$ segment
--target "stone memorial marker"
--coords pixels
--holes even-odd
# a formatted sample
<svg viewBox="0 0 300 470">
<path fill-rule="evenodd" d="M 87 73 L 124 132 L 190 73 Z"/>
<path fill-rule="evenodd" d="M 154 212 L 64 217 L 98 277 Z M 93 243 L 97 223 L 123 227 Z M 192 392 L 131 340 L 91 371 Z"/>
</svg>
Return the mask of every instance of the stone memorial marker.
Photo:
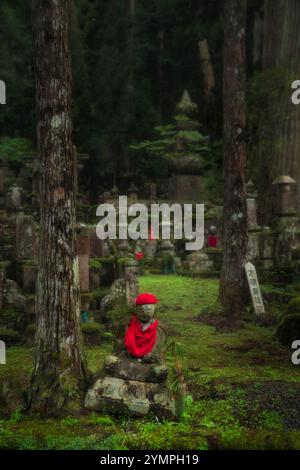
<svg viewBox="0 0 300 470">
<path fill-rule="evenodd" d="M 138 264 L 136 260 L 132 260 L 125 262 L 125 275 L 126 295 L 126 299 L 128 306 L 132 306 L 134 304 L 134 300 L 137 296 L 139 291 L 138 272 Z"/>
<path fill-rule="evenodd" d="M 88 230 L 81 230 L 81 233 L 77 237 L 76 243 L 79 262 L 79 268 L 80 292 L 89 292 L 89 270 L 90 248 L 90 240 Z"/>
<path fill-rule="evenodd" d="M 255 267 L 252 263 L 248 262 L 245 265 L 245 270 L 251 297 L 254 310 L 257 315 L 265 314 L 265 310 L 259 284 Z"/>
<path fill-rule="evenodd" d="M 34 259 L 37 257 L 38 243 L 38 238 L 37 225 L 33 217 L 21 214 L 16 219 L 16 257 L 19 260 L 30 259 Z"/>
</svg>

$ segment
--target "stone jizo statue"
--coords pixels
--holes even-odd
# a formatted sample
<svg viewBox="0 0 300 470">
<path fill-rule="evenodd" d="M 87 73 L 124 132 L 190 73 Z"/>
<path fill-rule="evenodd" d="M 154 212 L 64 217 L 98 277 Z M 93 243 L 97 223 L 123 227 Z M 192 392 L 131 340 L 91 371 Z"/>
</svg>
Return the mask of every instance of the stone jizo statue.
<svg viewBox="0 0 300 470">
<path fill-rule="evenodd" d="M 88 390 L 85 401 L 86 408 L 97 411 L 110 411 L 116 413 L 125 412 L 137 416 L 144 416 L 151 412 L 157 416 L 171 419 L 175 418 L 175 402 L 167 383 L 168 370 L 163 358 L 163 347 L 165 335 L 158 322 L 155 318 L 155 306 L 158 300 L 153 294 L 144 293 L 137 296 L 135 300 L 136 307 L 129 325 L 126 330 L 123 345 L 123 350 L 117 354 L 112 354 L 106 357 L 103 370 L 93 386 Z"/>
<path fill-rule="evenodd" d="M 124 344 L 129 355 L 143 362 L 161 362 L 162 347 L 165 339 L 165 335 L 163 331 L 159 326 L 159 322 L 155 317 L 155 306 L 158 301 L 155 295 L 148 293 L 142 293 L 135 299 L 136 311 L 133 315 L 130 324 L 125 333 Z"/>
</svg>

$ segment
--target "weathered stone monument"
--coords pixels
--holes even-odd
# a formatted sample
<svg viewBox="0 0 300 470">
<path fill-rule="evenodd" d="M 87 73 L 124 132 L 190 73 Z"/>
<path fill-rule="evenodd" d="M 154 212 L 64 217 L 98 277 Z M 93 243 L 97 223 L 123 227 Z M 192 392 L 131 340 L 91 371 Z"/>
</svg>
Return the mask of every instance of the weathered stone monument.
<svg viewBox="0 0 300 470">
<path fill-rule="evenodd" d="M 248 262 L 245 265 L 245 270 L 249 288 L 250 293 L 253 307 L 255 312 L 257 315 L 261 315 L 265 313 L 265 309 L 258 280 L 255 267 L 252 263 Z"/>
<path fill-rule="evenodd" d="M 136 312 L 132 317 L 130 323 L 125 332 L 123 348 L 118 354 L 110 355 L 106 358 L 101 376 L 87 393 L 84 406 L 90 410 L 101 411 L 108 411 L 116 413 L 126 413 L 137 416 L 144 416 L 151 412 L 157 416 L 171 419 L 175 417 L 175 402 L 166 383 L 168 372 L 164 359 L 164 351 L 165 334 L 158 321 L 154 318 L 156 297 L 148 293 L 142 293 L 136 299 Z"/>
<path fill-rule="evenodd" d="M 31 259 L 37 259 L 38 239 L 37 224 L 32 216 L 27 216 L 21 213 L 21 214 L 17 216 L 16 223 L 16 257 L 18 260 Z"/>
<path fill-rule="evenodd" d="M 296 213 L 296 192 L 297 184 L 294 179 L 287 175 L 281 175 L 272 183 L 273 187 L 273 197 L 274 211 L 276 215 L 283 216 L 292 215 Z"/>
<path fill-rule="evenodd" d="M 126 294 L 126 301 L 128 306 L 132 307 L 134 304 L 135 298 L 137 297 L 139 289 L 138 278 L 138 264 L 136 260 L 129 260 L 125 262 L 124 269 L 125 284 Z"/>
<path fill-rule="evenodd" d="M 272 226 L 274 233 L 274 258 L 277 265 L 284 265 L 292 261 L 292 249 L 299 236 L 299 220 L 296 208 L 296 193 L 297 185 L 294 179 L 287 175 L 280 175 L 273 183 L 273 208 L 275 217 L 272 222 Z"/>
<path fill-rule="evenodd" d="M 80 232 L 77 236 L 76 245 L 77 243 L 77 251 L 79 262 L 79 268 L 80 290 L 82 292 L 89 292 L 89 270 L 90 248 L 90 244 L 89 231 L 85 228 L 80 228 Z"/>
<path fill-rule="evenodd" d="M 256 203 L 257 193 L 254 185 L 251 179 L 247 184 L 247 197 L 246 201 L 247 205 L 247 213 L 248 235 L 247 260 L 252 261 L 259 259 L 259 242 L 261 229 L 258 225 L 257 220 L 257 207 Z"/>
<path fill-rule="evenodd" d="M 194 119 L 197 112 L 197 105 L 193 103 L 186 89 L 180 101 L 176 106 L 176 116 L 175 116 L 177 132 L 176 131 L 174 151 L 177 156 L 170 162 L 173 175 L 169 180 L 168 191 L 170 199 L 181 201 L 194 201 L 201 200 L 204 190 L 202 181 L 203 163 L 203 159 L 197 152 L 192 152 L 189 148 L 191 142 L 200 142 L 202 137 L 198 130 L 200 124 Z M 192 139 L 188 136 L 193 135 Z"/>
<path fill-rule="evenodd" d="M 15 184 L 13 184 L 13 185 L 9 190 L 6 196 L 6 207 L 11 210 L 18 210 L 21 208 L 21 204 L 22 202 L 21 197 L 22 189 Z"/>
</svg>

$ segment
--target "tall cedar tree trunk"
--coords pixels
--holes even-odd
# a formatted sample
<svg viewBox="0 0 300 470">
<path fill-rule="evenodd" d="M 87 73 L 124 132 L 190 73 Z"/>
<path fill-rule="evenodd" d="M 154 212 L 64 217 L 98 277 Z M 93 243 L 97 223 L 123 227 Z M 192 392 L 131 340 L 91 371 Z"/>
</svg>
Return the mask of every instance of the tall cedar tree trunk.
<svg viewBox="0 0 300 470">
<path fill-rule="evenodd" d="M 75 244 L 75 154 L 71 136 L 71 70 L 68 31 L 68 0 L 32 0 L 32 13 L 34 40 L 34 59 L 36 88 L 37 132 L 41 170 L 40 193 L 40 223 L 39 256 L 36 311 L 37 315 L 37 327 L 35 345 L 35 360 L 32 378 L 30 400 L 31 409 L 46 412 L 55 412 L 63 408 L 69 411 L 75 409 L 81 401 L 85 374 L 85 368 L 81 348 L 81 336 L 79 322 L 79 288 L 78 261 Z"/>
<path fill-rule="evenodd" d="M 226 0 L 224 10 L 224 67 L 223 90 L 224 118 L 223 130 L 224 148 L 224 223 L 223 232 L 224 248 L 222 264 L 219 297 L 225 312 L 228 316 L 235 317 L 239 316 L 243 307 L 244 293 L 244 275 L 243 270 L 247 247 L 247 227 L 245 173 L 246 168 L 245 131 L 245 37 L 246 15 L 246 0 Z"/>
<path fill-rule="evenodd" d="M 270 183 L 277 177 L 283 174 L 291 176 L 299 182 L 300 178 L 300 106 L 293 105 L 291 101 L 292 90 L 291 83 L 300 78 L 300 0 L 265 0 L 264 7 L 263 59 L 263 72 L 274 71 L 274 77 L 279 75 L 278 94 L 270 96 L 266 105 L 270 110 L 270 118 L 261 127 L 261 142 L 259 156 L 263 163 L 266 158 L 266 138 L 271 160 L 265 169 Z M 298 183 L 298 207 L 300 210 L 300 187 Z M 275 86 L 270 82 L 270 89 Z M 270 195 L 271 188 L 269 186 L 268 191 Z M 269 79 L 274 80 L 271 74 Z"/>
</svg>

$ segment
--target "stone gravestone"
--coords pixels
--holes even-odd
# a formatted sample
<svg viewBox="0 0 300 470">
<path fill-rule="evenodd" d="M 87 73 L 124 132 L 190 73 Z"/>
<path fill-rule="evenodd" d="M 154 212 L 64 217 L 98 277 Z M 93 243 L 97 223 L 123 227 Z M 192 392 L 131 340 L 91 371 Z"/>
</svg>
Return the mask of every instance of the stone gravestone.
<svg viewBox="0 0 300 470">
<path fill-rule="evenodd" d="M 91 258 L 102 258 L 104 255 L 104 245 L 103 240 L 97 237 L 96 228 L 94 225 L 93 227 L 89 227 L 90 247 L 90 254 Z"/>
<path fill-rule="evenodd" d="M 89 271 L 90 249 L 90 240 L 88 230 L 81 230 L 81 233 L 77 237 L 76 243 L 79 262 L 79 267 L 80 289 L 81 292 L 89 292 Z"/>
<path fill-rule="evenodd" d="M 22 189 L 15 184 L 8 190 L 7 197 L 6 205 L 7 203 L 7 208 L 11 210 L 17 210 L 21 208 L 21 202 L 22 204 L 21 197 Z"/>
<path fill-rule="evenodd" d="M 281 175 L 272 183 L 273 189 L 273 201 L 275 214 L 280 216 L 294 214 L 296 213 L 296 196 L 297 184 L 295 180 L 288 175 Z"/>
<path fill-rule="evenodd" d="M 16 220 L 16 258 L 19 260 L 30 259 L 34 259 L 37 257 L 38 241 L 37 225 L 33 217 L 20 214 Z"/>
<path fill-rule="evenodd" d="M 252 304 L 256 314 L 260 315 L 265 313 L 265 310 L 263 301 L 259 284 L 255 267 L 252 263 L 248 262 L 245 265 L 245 270 L 251 297 L 252 301 Z"/>
<path fill-rule="evenodd" d="M 138 264 L 136 260 L 132 260 L 125 262 L 124 269 L 125 267 L 125 271 L 124 278 L 125 276 L 126 295 L 126 299 L 128 306 L 132 306 L 134 304 L 134 300 L 137 296 L 139 291 L 138 274 Z"/>
</svg>

